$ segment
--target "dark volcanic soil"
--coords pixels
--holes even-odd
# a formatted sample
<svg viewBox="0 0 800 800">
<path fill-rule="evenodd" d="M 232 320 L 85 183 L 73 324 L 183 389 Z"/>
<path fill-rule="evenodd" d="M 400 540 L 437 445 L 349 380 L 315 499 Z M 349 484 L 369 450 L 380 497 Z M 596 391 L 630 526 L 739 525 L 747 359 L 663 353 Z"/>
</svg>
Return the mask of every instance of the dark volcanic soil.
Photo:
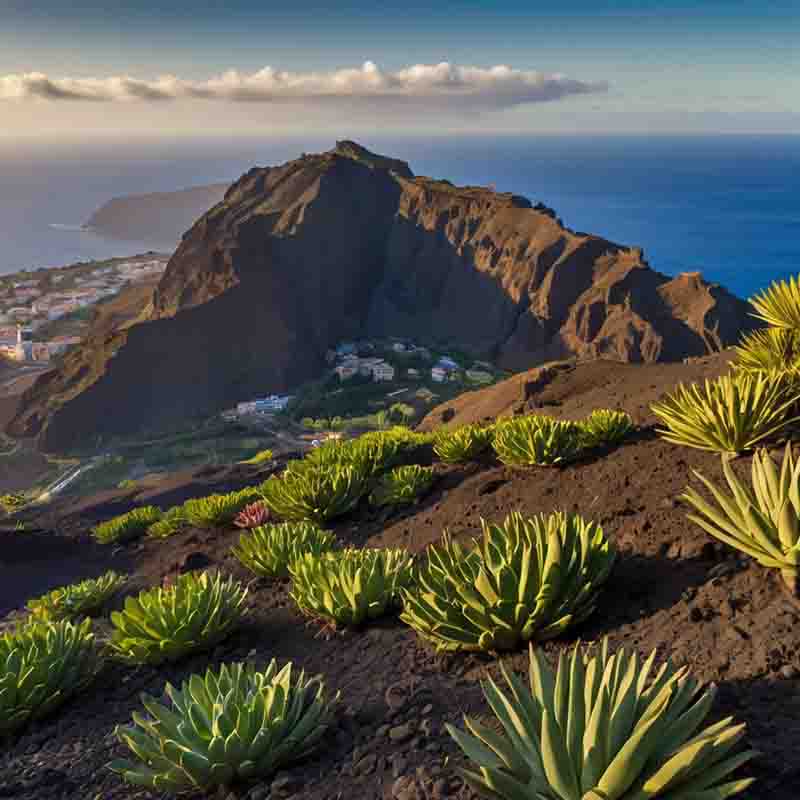
<svg viewBox="0 0 800 800">
<path fill-rule="evenodd" d="M 759 778 L 750 800 L 796 800 L 800 795 L 800 610 L 784 595 L 776 574 L 716 543 L 685 520 L 685 510 L 673 499 L 684 489 L 692 468 L 699 468 L 716 481 L 721 479 L 717 456 L 664 444 L 652 431 L 653 418 L 637 407 L 675 382 L 718 373 L 725 365 L 719 356 L 696 364 L 617 368 L 588 365 L 560 374 L 537 401 L 560 402 L 545 410 L 579 417 L 595 406 L 622 406 L 636 412 L 642 429 L 619 449 L 562 469 L 508 469 L 491 460 L 459 467 L 436 466 L 441 477 L 433 494 L 415 509 L 387 517 L 365 510 L 335 527 L 341 541 L 377 546 L 404 545 L 416 551 L 437 540 L 445 527 L 466 538 L 479 532 L 479 518 L 499 519 L 514 508 L 529 514 L 563 508 L 597 518 L 620 550 L 619 562 L 592 618 L 545 649 L 552 654 L 579 639 L 586 641 L 608 635 L 613 647 L 621 644 L 689 663 L 697 676 L 720 685 L 713 715 L 732 715 L 748 724 L 748 744 L 764 754 L 745 770 Z M 471 798 L 451 769 L 455 750 L 442 724 L 484 710 L 478 680 L 496 669 L 497 659 L 480 655 L 437 656 L 395 618 L 360 631 L 325 635 L 294 611 L 286 583 L 252 582 L 248 625 L 212 653 L 166 669 L 108 667 L 95 685 L 48 720 L 33 725 L 0 758 L 0 796 L 31 800 L 50 798 L 143 798 L 151 796 L 124 785 L 103 766 L 124 752 L 112 735 L 114 725 L 128 721 L 142 690 L 159 695 L 166 680 L 175 682 L 211 663 L 240 659 L 291 659 L 309 671 L 324 673 L 329 688 L 342 690 L 343 705 L 338 719 L 317 758 L 282 774 L 277 780 L 241 792 L 250 799 Z M 159 582 L 190 553 L 203 553 L 215 564 L 247 581 L 249 577 L 227 553 L 238 534 L 232 531 L 188 532 L 167 541 L 131 545 L 119 551 L 77 544 L 75 517 L 66 530 L 51 533 L 53 563 L 65 561 L 64 551 L 74 547 L 81 574 L 95 574 L 103 565 L 128 566 L 134 571 L 133 589 Z M 22 537 L 5 540 L 3 590 L 15 592 L 18 606 L 38 590 L 21 570 L 38 554 Z M 518 670 L 526 667 L 526 654 L 505 657 Z M 747 471 L 750 459 L 740 459 L 735 468 Z"/>
</svg>

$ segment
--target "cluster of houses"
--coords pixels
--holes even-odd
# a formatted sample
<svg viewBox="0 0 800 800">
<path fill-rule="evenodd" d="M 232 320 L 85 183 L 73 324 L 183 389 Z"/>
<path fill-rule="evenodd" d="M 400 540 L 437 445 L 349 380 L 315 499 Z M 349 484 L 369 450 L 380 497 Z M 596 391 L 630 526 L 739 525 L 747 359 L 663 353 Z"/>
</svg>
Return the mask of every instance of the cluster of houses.
<svg viewBox="0 0 800 800">
<path fill-rule="evenodd" d="M 121 262 L 76 274 L 65 271 L 46 271 L 39 277 L 4 282 L 0 288 L 0 354 L 18 361 L 47 361 L 81 339 L 78 337 L 57 337 L 42 341 L 35 341 L 37 329 L 43 325 L 93 305 L 104 299 L 115 295 L 127 284 L 151 279 L 163 273 L 167 262 L 163 257 Z"/>
<path fill-rule="evenodd" d="M 268 397 L 249 401 L 239 402 L 236 407 L 236 416 L 240 417 L 261 414 L 273 414 L 285 410 L 294 396 L 286 395 L 281 396 L 272 394 Z"/>
<path fill-rule="evenodd" d="M 329 363 L 337 363 L 333 370 L 342 382 L 357 376 L 370 377 L 375 381 L 394 381 L 398 373 L 404 373 L 409 380 L 422 380 L 427 370 L 412 367 L 402 370 L 401 365 L 388 363 L 385 358 L 372 355 L 378 347 L 374 342 L 348 342 L 340 344 L 335 350 L 328 351 L 327 358 Z M 465 370 L 451 357 L 443 355 L 430 367 L 430 380 L 440 383 L 465 379 L 473 383 L 484 384 L 493 382 L 492 365 L 485 362 L 475 362 L 470 369 Z M 399 358 L 414 356 L 432 362 L 433 356 L 428 349 L 407 341 L 395 340 L 383 346 Z"/>
</svg>

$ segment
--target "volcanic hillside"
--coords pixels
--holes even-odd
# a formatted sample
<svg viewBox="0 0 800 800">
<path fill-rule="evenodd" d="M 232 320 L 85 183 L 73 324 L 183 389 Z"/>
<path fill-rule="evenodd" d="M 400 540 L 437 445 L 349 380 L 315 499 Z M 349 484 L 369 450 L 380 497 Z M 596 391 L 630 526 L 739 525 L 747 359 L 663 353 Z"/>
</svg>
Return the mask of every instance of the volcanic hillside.
<svg viewBox="0 0 800 800">
<path fill-rule="evenodd" d="M 45 450 L 61 450 L 105 436 L 155 429 L 213 413 L 257 393 L 287 390 L 321 374 L 326 350 L 340 341 L 365 336 L 401 335 L 458 347 L 514 370 L 569 356 L 604 357 L 626 362 L 675 360 L 704 353 L 734 342 L 752 323 L 745 303 L 693 273 L 670 279 L 649 268 L 640 251 L 566 229 L 552 210 L 514 195 L 415 176 L 404 162 L 375 155 L 352 142 L 340 142 L 333 151 L 302 157 L 278 167 L 254 168 L 227 190 L 224 200 L 197 221 L 174 254 L 142 322 L 123 331 L 97 331 L 27 393 L 8 431 L 15 436 L 38 435 Z"/>
<path fill-rule="evenodd" d="M 415 507 L 376 511 L 363 506 L 331 527 L 341 544 L 404 547 L 418 553 L 448 530 L 464 544 L 480 533 L 480 517 L 499 522 L 513 509 L 530 515 L 562 508 L 598 521 L 619 551 L 618 561 L 591 617 L 544 647 L 550 661 L 577 640 L 596 641 L 608 635 L 612 650 L 623 644 L 645 655 L 657 647 L 659 661 L 670 656 L 701 679 L 719 684 L 710 720 L 730 715 L 748 726 L 744 745 L 762 752 L 740 772 L 758 778 L 743 800 L 796 800 L 800 793 L 800 611 L 783 590 L 780 575 L 712 539 L 685 518 L 687 509 L 676 500 L 698 468 L 715 482 L 722 481 L 719 455 L 674 446 L 655 436 L 649 405 L 679 381 L 698 381 L 727 370 L 725 354 L 678 364 L 622 365 L 598 361 L 529 376 L 524 392 L 518 379 L 470 396 L 470 402 L 451 409 L 463 420 L 539 408 L 545 413 L 578 420 L 597 407 L 624 408 L 639 426 L 623 444 L 562 468 L 508 468 L 489 456 L 460 466 L 433 462 L 438 477 L 431 493 Z M 255 580 L 230 554 L 239 534 L 234 529 L 188 530 L 165 540 L 146 539 L 119 547 L 97 545 L 86 535 L 90 524 L 151 501 L 165 509 L 187 496 L 261 481 L 272 466 L 248 474 L 245 467 L 184 477 L 185 484 L 129 488 L 29 519 L 41 532 L 4 533 L 0 607 L 4 613 L 46 589 L 114 567 L 133 573 L 126 594 L 175 576 L 174 572 L 207 564 L 251 583 L 246 624 L 208 654 L 192 657 L 166 668 L 107 666 L 95 683 L 49 718 L 32 724 L 0 754 L 0 796 L 28 800 L 70 799 L 137 800 L 158 796 L 126 785 L 104 765 L 126 753 L 112 731 L 141 708 L 140 691 L 161 697 L 166 680 L 175 684 L 208 666 L 243 659 L 263 665 L 274 657 L 323 675 L 329 689 L 342 691 L 342 706 L 317 755 L 263 783 L 244 787 L 234 796 L 249 800 L 431 800 L 475 798 L 453 769 L 464 761 L 442 726 L 447 722 L 460 725 L 463 712 L 491 721 L 478 680 L 498 673 L 499 662 L 524 673 L 528 655 L 438 655 L 392 615 L 353 632 L 335 633 L 310 623 L 295 608 L 286 581 Z M 735 462 L 738 474 L 747 474 L 750 458 Z M 101 633 L 108 628 L 103 617 L 94 624 Z"/>
</svg>

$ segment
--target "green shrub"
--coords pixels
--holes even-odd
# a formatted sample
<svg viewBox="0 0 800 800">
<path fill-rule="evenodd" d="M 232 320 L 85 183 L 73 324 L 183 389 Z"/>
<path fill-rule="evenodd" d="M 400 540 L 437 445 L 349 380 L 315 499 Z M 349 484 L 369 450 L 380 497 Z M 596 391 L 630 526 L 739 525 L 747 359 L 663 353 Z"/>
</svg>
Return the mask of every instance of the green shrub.
<svg viewBox="0 0 800 800">
<path fill-rule="evenodd" d="M 308 553 L 318 555 L 334 547 L 335 537 L 330 533 L 322 530 L 313 523 L 302 521 L 256 527 L 240 537 L 239 544 L 231 549 L 233 554 L 243 565 L 260 577 L 280 577 L 289 576 L 288 566 L 299 557 Z"/>
<path fill-rule="evenodd" d="M 55 589 L 37 598 L 28 601 L 27 608 L 36 616 L 50 620 L 73 619 L 85 615 L 90 615 L 99 610 L 108 599 L 116 593 L 127 580 L 127 576 L 112 571 L 108 571 L 97 578 L 86 580 Z"/>
<path fill-rule="evenodd" d="M 561 421 L 545 416 L 531 415 L 509 418 L 496 423 L 493 444 L 494 449 L 499 459 L 505 464 L 515 466 L 546 465 L 559 465 L 569 462 L 579 455 L 583 446 L 583 439 L 581 426 L 575 422 Z"/>
<path fill-rule="evenodd" d="M 32 719 L 38 719 L 47 715 L 87 685 L 99 670 L 100 662 L 90 629 L 91 621 L 86 618 L 81 624 L 74 624 L 67 620 L 55 621 L 45 620 L 32 622 L 11 633 L 0 634 L 0 737 L 8 736 Z"/>
<path fill-rule="evenodd" d="M 115 736 L 133 752 L 135 760 L 118 759 L 108 766 L 129 783 L 158 792 L 208 791 L 240 781 L 268 778 L 282 768 L 309 755 L 321 741 L 331 720 L 339 695 L 327 699 L 324 685 L 319 678 L 292 674 L 293 666 L 289 663 L 279 670 L 274 659 L 263 672 L 250 665 L 238 663 L 221 666 L 218 671 L 209 668 L 204 676 L 193 674 L 178 690 L 168 683 L 165 692 L 170 702 L 168 707 L 146 694 L 141 697 L 148 715 L 133 714 L 133 725 L 116 727 Z"/>
<path fill-rule="evenodd" d="M 752 298 L 750 302 L 756 310 L 755 316 L 776 328 L 784 328 L 800 332 L 800 275 L 784 281 L 775 281 L 766 289 Z"/>
<path fill-rule="evenodd" d="M 155 538 L 167 538 L 177 533 L 183 529 L 189 524 L 183 506 L 175 506 L 164 513 L 162 517 L 148 527 L 147 532 L 148 537 Z"/>
<path fill-rule="evenodd" d="M 754 558 L 764 566 L 779 569 L 787 585 L 795 594 L 800 594 L 800 581 L 797 574 L 800 569 L 800 461 L 795 462 L 790 445 L 787 445 L 780 471 L 765 449 L 756 453 L 751 463 L 751 486 L 746 486 L 734 473 L 728 460 L 723 457 L 722 466 L 730 493 L 724 493 L 698 471 L 694 471 L 695 476 L 706 486 L 715 503 L 709 502 L 690 486 L 682 497 L 697 513 L 687 515 L 690 519 L 716 538 Z"/>
<path fill-rule="evenodd" d="M 530 650 L 530 688 L 500 662 L 507 689 L 506 693 L 491 679 L 482 683 L 484 696 L 502 732 L 465 716 L 466 732 L 447 725 L 448 732 L 477 769 L 459 772 L 477 792 L 499 800 L 644 800 L 657 797 L 666 800 L 722 800 L 748 789 L 753 779 L 728 780 L 732 772 L 756 755 L 753 750 L 729 755 L 745 734 L 745 725 L 735 725 L 730 717 L 701 729 L 714 700 L 714 688 L 706 688 L 690 675 L 686 666 L 678 670 L 669 662 L 654 670 L 656 651 L 642 664 L 637 653 L 621 649 L 609 656 L 606 640 L 597 656 L 586 653 L 577 645 L 570 654 L 561 654 L 555 673 L 536 649 Z"/>
<path fill-rule="evenodd" d="M 274 456 L 272 449 L 266 449 L 259 452 L 250 458 L 240 462 L 241 464 L 252 465 L 260 465 L 272 461 Z"/>
<path fill-rule="evenodd" d="M 743 372 L 721 377 L 714 381 L 705 380 L 704 385 L 693 384 L 687 387 L 682 384 L 662 402 L 653 404 L 652 410 L 665 426 L 658 431 L 666 441 L 699 449 L 734 454 L 749 450 L 766 439 L 779 433 L 791 422 L 788 412 L 800 395 L 795 393 L 787 397 L 786 384 L 766 374 L 751 374 Z"/>
<path fill-rule="evenodd" d="M 466 550 L 446 534 L 441 545 L 429 547 L 427 564 L 420 569 L 414 587 L 403 591 L 404 608 L 401 618 L 439 650 L 511 650 L 530 640 L 541 641 L 555 637 L 586 618 L 593 612 L 599 591 L 613 567 L 615 552 L 599 526 L 576 515 L 557 513 L 525 519 L 515 511 L 501 524 L 482 523 L 484 536 L 471 550 Z"/>
<path fill-rule="evenodd" d="M 143 506 L 95 526 L 92 530 L 94 538 L 101 543 L 124 543 L 145 533 L 151 525 L 161 519 L 163 513 L 159 508 L 152 506 Z"/>
<path fill-rule="evenodd" d="M 629 415 L 622 411 L 606 409 L 596 409 L 581 424 L 584 431 L 584 445 L 589 448 L 618 445 L 635 428 L 633 421 Z"/>
<path fill-rule="evenodd" d="M 396 467 L 380 478 L 370 497 L 371 503 L 375 506 L 398 506 L 413 503 L 429 491 L 435 479 L 434 470 L 429 467 L 422 467 L 418 465 Z"/>
<path fill-rule="evenodd" d="M 230 578 L 224 581 L 219 574 L 199 573 L 188 573 L 178 577 L 172 586 L 156 587 L 140 592 L 137 598 L 127 597 L 122 612 L 112 612 L 111 621 L 114 628 L 109 645 L 123 659 L 136 663 L 156 664 L 178 660 L 192 653 L 209 649 L 230 634 L 246 613 L 245 602 L 247 590 Z"/>
<path fill-rule="evenodd" d="M 441 460 L 450 463 L 456 463 L 469 461 L 480 455 L 491 447 L 494 434 L 494 427 L 483 427 L 474 424 L 466 425 L 451 431 L 447 430 L 440 431 L 436 436 L 434 447 L 434 451 Z"/>
<path fill-rule="evenodd" d="M 189 526 L 200 528 L 222 527 L 233 524 L 238 513 L 248 504 L 258 498 L 258 490 L 251 488 L 224 494 L 213 494 L 205 497 L 187 500 L 183 505 L 183 514 Z"/>
<path fill-rule="evenodd" d="M 318 555 L 306 554 L 289 565 L 293 583 L 292 597 L 305 614 L 344 626 L 356 626 L 385 614 L 398 602 L 400 589 L 410 583 L 412 558 L 404 549 L 347 549 Z"/>
<path fill-rule="evenodd" d="M 320 524 L 351 511 L 365 494 L 369 486 L 370 473 L 365 465 L 342 465 L 338 464 L 322 465 L 300 462 L 285 471 L 282 476 L 272 476 L 260 486 L 263 498 L 269 509 L 284 520 L 293 521 L 309 520 Z"/>
</svg>

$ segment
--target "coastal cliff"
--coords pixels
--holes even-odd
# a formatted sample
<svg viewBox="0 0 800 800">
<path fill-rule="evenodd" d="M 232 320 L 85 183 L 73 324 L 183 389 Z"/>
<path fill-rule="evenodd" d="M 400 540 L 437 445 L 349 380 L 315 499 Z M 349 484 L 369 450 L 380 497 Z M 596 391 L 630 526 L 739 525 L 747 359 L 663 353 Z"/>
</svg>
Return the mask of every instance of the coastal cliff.
<svg viewBox="0 0 800 800">
<path fill-rule="evenodd" d="M 68 354 L 60 368 L 39 380 L 25 396 L 8 432 L 17 436 L 38 435 L 45 450 L 64 450 L 87 440 L 168 426 L 218 411 L 256 393 L 287 390 L 321 373 L 326 350 L 338 341 L 365 336 L 398 335 L 451 344 L 515 370 L 566 357 L 614 359 L 629 362 L 676 360 L 726 347 L 754 324 L 746 303 L 694 273 L 670 278 L 651 269 L 641 251 L 567 229 L 552 210 L 519 196 L 415 176 L 406 163 L 374 154 L 352 142 L 340 142 L 332 151 L 302 157 L 280 166 L 252 169 L 229 188 L 222 199 L 186 232 L 140 322 L 126 330 L 91 334 L 86 343 Z"/>
</svg>

